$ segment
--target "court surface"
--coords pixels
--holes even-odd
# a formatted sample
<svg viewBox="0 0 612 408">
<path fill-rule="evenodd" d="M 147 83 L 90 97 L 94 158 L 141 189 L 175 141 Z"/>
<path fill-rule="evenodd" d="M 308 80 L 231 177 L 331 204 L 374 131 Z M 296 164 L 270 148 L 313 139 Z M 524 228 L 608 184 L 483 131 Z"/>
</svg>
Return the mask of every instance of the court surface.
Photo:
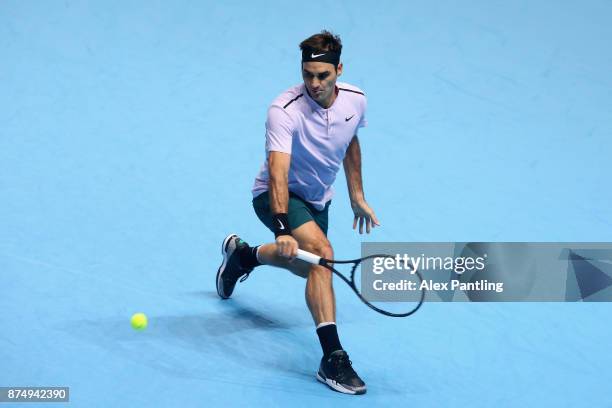
<svg viewBox="0 0 612 408">
<path fill-rule="evenodd" d="M 367 93 L 369 127 L 361 131 L 365 194 L 383 225 L 367 238 L 354 233 L 343 174 L 339 174 L 331 210 L 330 238 L 340 259 L 359 256 L 360 241 L 612 241 L 612 164 L 612 56 L 610 49 L 612 5 L 611 1 L 473 1 L 466 3 L 325 1 L 314 4 L 271 1 L 259 6 L 244 2 L 144 2 L 1 1 L 0 11 L 0 386 L 70 386 L 72 407 L 266 406 L 545 407 L 612 407 L 609 385 L 612 380 L 610 305 L 606 303 L 427 304 L 413 317 L 401 320 L 381 316 L 364 307 L 341 281 L 336 281 L 339 329 L 342 342 L 369 388 L 365 397 L 336 394 L 314 380 L 321 352 L 303 297 L 304 281 L 285 272 L 262 266 L 238 287 L 231 301 L 218 300 L 213 280 L 220 261 L 220 243 L 227 233 L 236 232 L 253 245 L 271 240 L 271 235 L 257 219 L 250 205 L 250 188 L 264 156 L 264 123 L 267 106 L 279 92 L 300 81 L 298 42 L 323 28 L 331 28 L 344 38 L 344 81 L 360 86 Z M 130 329 L 129 316 L 141 310 L 149 316 L 149 328 L 141 333 Z"/>
</svg>

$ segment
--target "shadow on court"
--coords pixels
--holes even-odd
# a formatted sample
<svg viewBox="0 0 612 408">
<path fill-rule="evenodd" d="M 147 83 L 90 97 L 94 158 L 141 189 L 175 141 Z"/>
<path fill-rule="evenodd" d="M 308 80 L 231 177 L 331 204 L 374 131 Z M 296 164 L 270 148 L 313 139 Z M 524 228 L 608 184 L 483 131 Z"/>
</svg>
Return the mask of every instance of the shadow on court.
<svg viewBox="0 0 612 408">
<path fill-rule="evenodd" d="M 304 386 L 304 382 L 313 383 L 313 393 L 317 390 L 314 374 L 318 364 L 319 351 L 311 330 L 311 323 L 304 319 L 288 320 L 292 314 L 285 311 L 256 310 L 252 307 L 235 300 L 212 302 L 210 298 L 218 296 L 213 292 L 191 292 L 195 296 L 208 298 L 205 303 L 211 310 L 197 314 L 156 316 L 148 314 L 149 324 L 146 330 L 138 331 L 131 328 L 128 315 L 123 319 L 83 320 L 66 322 L 56 327 L 83 341 L 93 344 L 120 358 L 136 361 L 174 377 L 217 381 L 264 388 L 310 393 Z"/>
</svg>

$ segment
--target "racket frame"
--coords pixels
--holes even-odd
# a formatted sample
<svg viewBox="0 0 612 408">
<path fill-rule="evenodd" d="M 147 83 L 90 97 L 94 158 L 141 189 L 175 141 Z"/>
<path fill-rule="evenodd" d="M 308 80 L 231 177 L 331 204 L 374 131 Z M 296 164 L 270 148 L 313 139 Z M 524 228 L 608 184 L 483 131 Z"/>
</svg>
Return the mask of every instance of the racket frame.
<svg viewBox="0 0 612 408">
<path fill-rule="evenodd" d="M 383 254 L 377 254 L 351 260 L 329 260 L 304 250 L 298 249 L 296 258 L 313 265 L 319 265 L 328 269 L 344 281 L 355 293 L 362 302 L 375 311 L 384 315 L 392 317 L 407 317 L 419 310 L 423 303 L 425 298 L 425 289 L 422 288 L 419 300 L 415 307 L 409 311 L 404 313 L 393 313 L 377 307 L 372 304 L 362 296 L 356 286 L 355 279 L 355 271 L 363 261 L 374 258 L 386 257 L 393 258 L 391 255 Z M 350 279 L 334 268 L 332 264 L 352 264 L 353 264 L 350 274 Z M 420 282 L 423 282 L 423 278 L 418 270 L 413 269 L 415 275 L 419 278 Z"/>
</svg>

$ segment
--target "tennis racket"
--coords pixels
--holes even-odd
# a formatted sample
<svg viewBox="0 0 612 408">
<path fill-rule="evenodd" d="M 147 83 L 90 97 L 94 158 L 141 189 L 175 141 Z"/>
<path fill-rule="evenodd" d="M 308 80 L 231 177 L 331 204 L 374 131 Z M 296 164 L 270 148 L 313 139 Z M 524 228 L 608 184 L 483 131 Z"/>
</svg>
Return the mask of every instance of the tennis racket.
<svg viewBox="0 0 612 408">
<path fill-rule="evenodd" d="M 410 298 L 401 299 L 393 298 L 392 300 L 378 301 L 368 301 L 362 294 L 357 286 L 356 282 L 361 281 L 360 276 L 361 271 L 357 268 L 366 260 L 377 258 L 394 258 L 389 255 L 372 255 L 357 259 L 349 260 L 332 260 L 326 259 L 306 251 L 298 249 L 296 258 L 308 263 L 322 266 L 328 269 L 344 281 L 352 289 L 362 302 L 375 311 L 384 315 L 392 317 L 406 317 L 415 313 L 423 304 L 425 297 L 425 289 L 421 287 L 421 282 L 423 282 L 423 278 L 419 271 L 413 270 L 409 274 L 415 282 L 418 294 L 412 292 Z M 352 264 L 349 277 L 346 276 L 332 266 L 339 264 Z"/>
</svg>

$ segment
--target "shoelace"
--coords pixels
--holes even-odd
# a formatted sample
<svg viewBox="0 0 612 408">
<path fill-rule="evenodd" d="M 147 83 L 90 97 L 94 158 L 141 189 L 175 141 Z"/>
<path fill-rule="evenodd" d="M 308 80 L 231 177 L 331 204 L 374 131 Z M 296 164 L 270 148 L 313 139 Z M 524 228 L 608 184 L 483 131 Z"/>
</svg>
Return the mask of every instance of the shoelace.
<svg viewBox="0 0 612 408">
<path fill-rule="evenodd" d="M 347 357 L 343 356 L 331 361 L 333 362 L 334 369 L 337 374 L 338 379 L 342 381 L 348 377 L 352 376 L 356 374 L 352 368 L 352 362 Z"/>
</svg>

